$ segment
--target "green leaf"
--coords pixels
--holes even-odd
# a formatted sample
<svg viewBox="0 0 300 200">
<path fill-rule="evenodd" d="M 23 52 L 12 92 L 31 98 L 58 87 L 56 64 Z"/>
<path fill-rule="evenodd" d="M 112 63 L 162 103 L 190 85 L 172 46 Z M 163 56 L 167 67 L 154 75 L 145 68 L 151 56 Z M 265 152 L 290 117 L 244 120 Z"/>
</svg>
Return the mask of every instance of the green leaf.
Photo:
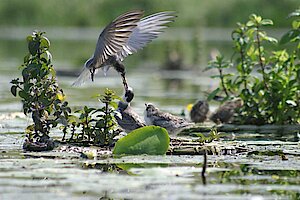
<svg viewBox="0 0 300 200">
<path fill-rule="evenodd" d="M 292 25 L 293 29 L 298 29 L 300 26 L 300 21 L 296 21 L 296 20 L 292 22 Z"/>
<path fill-rule="evenodd" d="M 28 63 L 28 62 L 30 58 L 30 54 L 27 54 L 24 58 L 24 63 Z"/>
<path fill-rule="evenodd" d="M 43 36 L 40 41 L 41 41 L 41 42 L 40 46 L 47 49 L 50 47 L 50 41 L 48 40 L 49 39 Z"/>
<path fill-rule="evenodd" d="M 300 33 L 300 30 L 291 30 L 289 31 L 283 35 L 280 41 L 280 44 L 284 44 L 291 41 L 292 40 L 297 37 L 299 37 Z"/>
<path fill-rule="evenodd" d="M 114 156 L 115 155 L 120 155 L 124 154 L 129 155 L 138 155 L 142 154 L 157 155 L 164 155 L 167 151 L 169 147 L 169 143 L 170 141 L 168 133 L 165 129 L 160 127 L 154 126 L 147 126 L 135 130 L 130 133 L 126 136 L 117 141 L 117 142 L 113 151 Z"/>
<path fill-rule="evenodd" d="M 11 93 L 14 94 L 12 95 L 16 97 L 17 87 L 18 86 L 14 85 L 11 87 Z"/>
<path fill-rule="evenodd" d="M 28 48 L 31 55 L 36 55 L 39 48 L 39 42 L 37 41 L 33 41 L 35 40 L 31 41 L 28 43 Z"/>
<path fill-rule="evenodd" d="M 117 103 L 112 101 L 112 102 L 109 103 L 109 105 L 115 109 L 119 108 L 118 107 L 118 104 Z"/>
<path fill-rule="evenodd" d="M 273 25 L 273 21 L 269 19 L 263 19 L 261 22 L 261 24 L 265 26 L 266 25 Z"/>
<path fill-rule="evenodd" d="M 289 105 L 296 107 L 297 105 L 297 103 L 295 101 L 291 100 L 286 100 L 286 103 Z"/>
<path fill-rule="evenodd" d="M 300 15 L 300 9 L 297 9 L 297 10 L 293 12 L 288 15 L 288 18 L 295 17 L 299 17 Z"/>
<path fill-rule="evenodd" d="M 246 26 L 251 27 L 255 25 L 253 21 L 248 21 L 246 24 Z"/>
<path fill-rule="evenodd" d="M 277 39 L 273 38 L 274 37 L 265 36 L 264 39 L 272 43 L 276 44 L 278 42 Z"/>
<path fill-rule="evenodd" d="M 29 97 L 28 92 L 27 94 L 24 90 L 20 90 L 22 91 L 19 91 L 19 96 L 24 99 L 27 100 L 28 100 Z"/>
<path fill-rule="evenodd" d="M 31 34 L 29 37 L 28 35 L 26 39 L 27 41 L 28 42 L 34 41 L 33 40 L 33 36 Z"/>
<path fill-rule="evenodd" d="M 216 89 L 209 94 L 207 98 L 207 101 L 211 101 L 217 94 L 220 90 L 220 88 L 218 88 Z"/>
</svg>

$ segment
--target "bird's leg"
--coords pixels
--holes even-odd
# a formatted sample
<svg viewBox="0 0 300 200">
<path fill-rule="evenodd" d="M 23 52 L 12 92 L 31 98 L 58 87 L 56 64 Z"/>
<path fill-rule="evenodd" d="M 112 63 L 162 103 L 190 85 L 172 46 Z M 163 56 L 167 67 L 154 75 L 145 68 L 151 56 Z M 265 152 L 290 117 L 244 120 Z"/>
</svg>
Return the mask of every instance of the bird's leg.
<svg viewBox="0 0 300 200">
<path fill-rule="evenodd" d="M 128 86 L 125 74 L 125 72 L 123 73 L 121 73 L 122 81 L 126 92 L 127 90 L 128 92 Z"/>
<path fill-rule="evenodd" d="M 121 62 L 117 61 L 118 62 L 114 63 L 114 67 L 116 70 L 117 71 L 121 74 L 122 80 L 125 90 L 126 91 L 128 91 L 128 86 L 126 78 L 126 72 L 125 67 Z"/>
<path fill-rule="evenodd" d="M 94 81 L 95 68 L 91 68 L 90 70 L 91 76 L 92 81 Z"/>
</svg>

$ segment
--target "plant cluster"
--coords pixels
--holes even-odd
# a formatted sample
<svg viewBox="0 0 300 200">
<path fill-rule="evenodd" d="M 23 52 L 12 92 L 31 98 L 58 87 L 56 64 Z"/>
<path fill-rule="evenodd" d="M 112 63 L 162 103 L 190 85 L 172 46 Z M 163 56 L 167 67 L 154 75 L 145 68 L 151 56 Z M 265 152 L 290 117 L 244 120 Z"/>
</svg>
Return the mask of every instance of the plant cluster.
<svg viewBox="0 0 300 200">
<path fill-rule="evenodd" d="M 56 127 L 59 122 L 66 125 L 70 111 L 72 110 L 68 106 L 68 102 L 64 100 L 65 96 L 62 89 L 59 88 L 56 79 L 55 71 L 51 63 L 52 57 L 49 51 L 50 41 L 44 36 L 44 32 L 33 32 L 33 34 L 27 37 L 28 47 L 29 53 L 24 58 L 24 64 L 20 67 L 22 70 L 22 81 L 18 78 L 12 80 L 11 93 L 15 96 L 21 97 L 23 105 L 23 110 L 26 115 L 31 114 L 34 124 L 28 126 L 27 129 L 29 140 L 34 138 L 38 140 L 44 136 L 49 134 L 50 129 Z"/>
<path fill-rule="evenodd" d="M 28 47 L 29 52 L 24 58 L 24 64 L 20 67 L 22 70 L 22 81 L 18 78 L 11 81 L 11 93 L 15 96 L 19 96 L 22 100 L 24 113 L 31 116 L 33 123 L 26 128 L 27 138 L 32 142 L 39 142 L 44 138 L 49 138 L 50 129 L 60 126 L 64 134 L 63 139 L 64 141 L 67 133 L 71 134 L 69 141 L 78 142 L 86 141 L 90 144 L 91 143 L 103 146 L 109 146 L 114 142 L 113 139 L 118 133 L 116 123 L 114 119 L 115 110 L 117 106 L 115 100 L 120 98 L 115 95 L 113 91 L 107 89 L 104 95 L 99 95 L 100 101 L 105 105 L 98 109 L 85 107 L 81 110 L 74 111 L 79 115 L 71 115 L 72 111 L 65 99 L 63 91 L 57 84 L 55 71 L 51 63 L 52 57 L 49 51 L 50 41 L 44 36 L 45 32 L 36 31 L 31 35 L 27 37 Z"/>
<path fill-rule="evenodd" d="M 74 112 L 80 115 L 78 117 L 74 115 L 70 116 L 69 124 L 70 128 L 69 131 L 71 134 L 69 141 L 81 142 L 85 142 L 88 144 L 92 143 L 97 145 L 104 146 L 111 146 L 114 142 L 114 137 L 118 135 L 119 133 L 114 117 L 116 113 L 117 104 L 116 104 L 115 100 L 121 100 L 112 90 L 106 89 L 104 95 L 99 95 L 99 99 L 104 105 L 103 107 L 98 109 L 94 108 L 90 108 L 86 106 L 81 110 L 77 110 Z M 65 134 L 63 138 L 65 138 Z"/>
<path fill-rule="evenodd" d="M 244 106 L 238 112 L 237 122 L 243 124 L 293 124 L 300 123 L 300 65 L 299 61 L 300 55 L 300 10 L 297 10 L 288 16 L 296 18 L 292 23 L 292 29 L 285 34 L 281 39 L 279 45 L 289 45 L 281 50 L 267 50 L 271 48 L 279 49 L 278 43 L 276 39 L 267 35 L 263 29 L 264 27 L 273 25 L 272 20 L 263 18 L 254 14 L 251 15 L 248 22 L 244 24 L 238 23 L 236 28 L 232 33 L 232 38 L 234 45 L 234 54 L 231 61 L 226 61 L 223 56 L 217 56 L 216 60 L 211 61 L 208 69 L 218 69 L 219 75 L 214 77 L 220 78 L 220 88 L 216 89 L 210 94 L 208 99 L 210 100 L 220 93 L 224 93 L 227 97 L 223 100 L 228 100 L 231 96 L 239 97 L 243 100 Z M 225 73 L 224 70 L 233 66 L 236 70 L 235 75 L 230 73 Z"/>
</svg>

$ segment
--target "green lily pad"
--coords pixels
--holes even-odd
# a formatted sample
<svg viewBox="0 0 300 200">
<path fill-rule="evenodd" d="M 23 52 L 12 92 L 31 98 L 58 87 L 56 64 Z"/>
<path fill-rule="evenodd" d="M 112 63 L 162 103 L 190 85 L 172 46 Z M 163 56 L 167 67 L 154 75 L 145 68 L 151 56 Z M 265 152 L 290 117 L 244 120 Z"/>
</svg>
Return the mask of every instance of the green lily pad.
<svg viewBox="0 0 300 200">
<path fill-rule="evenodd" d="M 113 151 L 114 156 L 115 155 L 120 155 L 124 154 L 129 155 L 138 155 L 142 154 L 155 155 L 162 155 L 166 154 L 167 150 L 168 150 L 170 141 L 168 133 L 166 129 L 160 127 L 154 126 L 145 126 L 147 127 L 142 127 L 133 131 L 126 136 L 122 138 L 117 142 Z"/>
</svg>

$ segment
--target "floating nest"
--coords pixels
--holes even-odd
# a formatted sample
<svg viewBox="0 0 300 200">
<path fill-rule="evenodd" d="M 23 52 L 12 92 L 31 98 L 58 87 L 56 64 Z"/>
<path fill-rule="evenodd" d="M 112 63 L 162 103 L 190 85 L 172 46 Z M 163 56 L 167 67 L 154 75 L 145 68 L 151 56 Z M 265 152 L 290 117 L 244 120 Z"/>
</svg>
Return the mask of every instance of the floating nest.
<svg viewBox="0 0 300 200">
<path fill-rule="evenodd" d="M 192 135 L 195 133 L 205 133 L 210 132 L 214 127 L 218 132 L 235 133 L 246 133 L 244 132 L 253 133 L 274 134 L 288 134 L 299 133 L 300 131 L 300 124 L 290 125 L 245 125 L 225 124 L 216 125 L 210 124 L 196 124 L 195 126 L 184 130 L 179 134 L 182 135 Z"/>
<path fill-rule="evenodd" d="M 181 138 L 172 138 L 170 142 L 170 147 L 167 153 L 169 155 L 202 155 L 206 152 L 209 155 L 233 155 L 241 153 L 248 152 L 248 149 L 246 145 L 241 143 L 229 142 L 213 141 L 209 143 L 202 143 L 198 141 L 193 139 Z"/>
</svg>

